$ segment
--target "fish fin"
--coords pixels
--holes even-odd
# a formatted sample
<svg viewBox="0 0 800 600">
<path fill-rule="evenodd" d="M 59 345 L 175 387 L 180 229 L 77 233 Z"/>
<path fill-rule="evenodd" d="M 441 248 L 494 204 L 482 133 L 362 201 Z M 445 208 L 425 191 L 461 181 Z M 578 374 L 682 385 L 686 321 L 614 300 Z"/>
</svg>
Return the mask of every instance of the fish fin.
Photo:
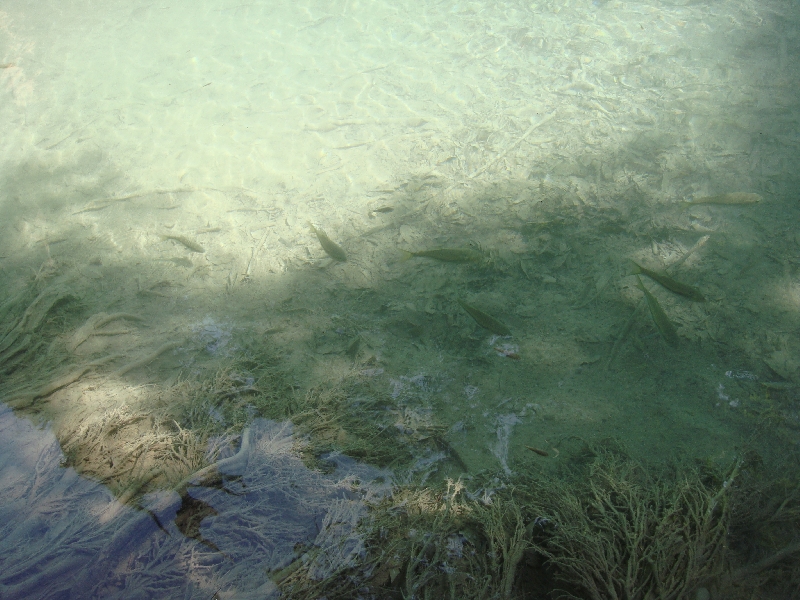
<svg viewBox="0 0 800 600">
<path fill-rule="evenodd" d="M 647 291 L 645 287 L 638 274 L 636 274 L 637 283 L 636 286 L 644 292 L 647 293 Z"/>
</svg>

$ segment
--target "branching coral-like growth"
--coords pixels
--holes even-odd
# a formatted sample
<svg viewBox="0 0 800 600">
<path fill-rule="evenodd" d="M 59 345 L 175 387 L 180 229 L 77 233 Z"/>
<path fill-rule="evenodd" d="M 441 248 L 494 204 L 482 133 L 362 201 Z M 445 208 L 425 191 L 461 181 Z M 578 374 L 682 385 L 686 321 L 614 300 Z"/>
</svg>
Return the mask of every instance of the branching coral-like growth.
<svg viewBox="0 0 800 600">
<path fill-rule="evenodd" d="M 548 558 L 561 580 L 595 600 L 672 600 L 685 597 L 704 580 L 717 574 L 721 568 L 725 552 L 725 540 L 730 514 L 727 489 L 738 471 L 738 465 L 725 482 L 708 483 L 695 471 L 684 472 L 678 479 L 653 481 L 638 464 L 602 453 L 591 467 L 587 481 L 570 484 L 556 483 L 548 489 L 542 488 L 540 509 L 547 512 L 549 536 L 538 548 Z"/>
</svg>

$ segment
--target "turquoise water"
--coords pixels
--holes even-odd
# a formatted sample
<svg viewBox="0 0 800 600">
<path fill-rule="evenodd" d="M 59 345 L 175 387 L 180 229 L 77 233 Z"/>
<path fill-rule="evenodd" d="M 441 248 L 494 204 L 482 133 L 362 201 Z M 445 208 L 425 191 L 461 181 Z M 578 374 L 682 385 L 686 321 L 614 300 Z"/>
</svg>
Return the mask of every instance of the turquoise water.
<svg viewBox="0 0 800 600">
<path fill-rule="evenodd" d="M 461 477 L 477 493 L 492 493 L 528 470 L 554 472 L 575 453 L 575 440 L 617 439 L 636 460 L 659 465 L 675 460 L 727 465 L 754 451 L 768 466 L 796 451 L 800 437 L 800 235 L 798 202 L 798 7 L 791 2 L 661 3 L 579 2 L 345 2 L 166 3 L 3 3 L 0 12 L 0 349 L 2 550 L 2 597 L 260 598 L 278 594 L 269 574 L 291 563 L 305 547 L 330 548 L 330 563 L 309 568 L 318 577 L 364 558 L 358 523 L 389 487 Z M 678 339 L 672 344 L 630 273 L 630 259 L 701 291 L 701 303 L 641 277 Z M 404 254 L 442 248 L 468 249 L 480 258 L 457 263 Z M 239 455 L 223 484 L 197 480 L 198 471 Z M 459 299 L 505 325 L 511 337 L 485 329 L 465 312 Z M 343 250 L 348 260 L 335 260 L 323 249 L 309 222 Z M 66 583 L 65 573 L 79 573 L 80 587 Z"/>
</svg>

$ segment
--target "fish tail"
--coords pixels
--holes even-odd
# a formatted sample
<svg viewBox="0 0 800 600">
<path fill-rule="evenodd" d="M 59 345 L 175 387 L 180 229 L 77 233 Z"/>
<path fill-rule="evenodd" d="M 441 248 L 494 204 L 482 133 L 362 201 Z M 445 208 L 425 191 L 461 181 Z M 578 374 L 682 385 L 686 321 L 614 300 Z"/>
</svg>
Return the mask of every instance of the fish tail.
<svg viewBox="0 0 800 600">
<path fill-rule="evenodd" d="M 402 257 L 400 261 L 400 262 L 404 262 L 408 260 L 414 256 L 412 252 L 407 251 L 401 249 L 400 252 L 402 253 Z"/>
<path fill-rule="evenodd" d="M 632 260 L 628 260 L 626 275 L 637 275 L 642 273 L 643 271 L 642 267 Z"/>
</svg>

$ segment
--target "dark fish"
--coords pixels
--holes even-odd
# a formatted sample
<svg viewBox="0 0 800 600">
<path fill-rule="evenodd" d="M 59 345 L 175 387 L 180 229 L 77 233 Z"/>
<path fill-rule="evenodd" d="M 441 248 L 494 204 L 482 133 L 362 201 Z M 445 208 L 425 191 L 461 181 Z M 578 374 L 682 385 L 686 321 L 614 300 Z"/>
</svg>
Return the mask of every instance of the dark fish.
<svg viewBox="0 0 800 600">
<path fill-rule="evenodd" d="M 764 388 L 775 390 L 792 390 L 798 387 L 799 385 L 791 382 L 779 381 L 762 381 L 761 384 Z"/>
<path fill-rule="evenodd" d="M 646 289 L 638 275 L 636 275 L 637 281 L 637 287 L 644 293 L 651 315 L 656 326 L 660 333 L 667 343 L 673 346 L 677 345 L 678 341 L 678 337 L 675 328 L 663 310 L 655 297 Z"/>
<path fill-rule="evenodd" d="M 162 240 L 173 240 L 179 242 L 187 248 L 195 252 L 204 253 L 205 249 L 198 243 L 184 236 L 178 235 L 162 235 Z"/>
<path fill-rule="evenodd" d="M 633 275 L 640 274 L 644 274 L 669 290 L 697 302 L 705 302 L 706 300 L 702 294 L 696 288 L 675 280 L 665 274 L 648 269 L 631 260 L 631 267 L 629 274 Z"/>
<path fill-rule="evenodd" d="M 361 336 L 356 336 L 350 343 L 347 348 L 345 352 L 346 355 L 354 360 L 357 357 L 360 349 L 361 341 Z"/>
<path fill-rule="evenodd" d="M 548 452 L 535 447 L 527 446 L 528 445 L 524 446 L 529 450 L 535 453 L 540 456 L 546 457 L 550 456 Z"/>
<path fill-rule="evenodd" d="M 316 228 L 310 221 L 308 224 L 311 229 L 316 235 L 324 251 L 330 256 L 336 260 L 341 261 L 346 261 L 347 259 L 345 252 L 339 245 L 334 242 L 320 229 Z"/>
<path fill-rule="evenodd" d="M 484 259 L 484 255 L 480 252 L 470 248 L 440 248 L 415 252 L 411 252 L 403 250 L 405 261 L 412 257 L 420 257 L 429 258 L 446 262 L 468 263 L 469 262 L 479 262 Z"/>
<path fill-rule="evenodd" d="M 510 336 L 511 332 L 508 327 L 493 317 L 459 299 L 458 302 L 461 306 L 475 321 L 480 326 L 498 335 L 505 336 Z"/>
<path fill-rule="evenodd" d="M 517 352 L 513 350 L 500 347 L 494 347 L 494 349 L 498 354 L 498 356 L 502 356 L 514 360 L 520 360 L 521 356 Z"/>
<path fill-rule="evenodd" d="M 194 265 L 191 260 L 185 257 L 175 257 L 171 258 L 167 258 L 156 259 L 154 260 L 161 261 L 166 261 L 171 262 L 179 266 L 190 268 Z"/>
<path fill-rule="evenodd" d="M 691 201 L 683 203 L 684 205 L 707 204 L 736 205 L 760 203 L 762 198 L 759 194 L 739 192 L 737 193 L 728 193 L 712 196 L 701 197 Z"/>
</svg>

